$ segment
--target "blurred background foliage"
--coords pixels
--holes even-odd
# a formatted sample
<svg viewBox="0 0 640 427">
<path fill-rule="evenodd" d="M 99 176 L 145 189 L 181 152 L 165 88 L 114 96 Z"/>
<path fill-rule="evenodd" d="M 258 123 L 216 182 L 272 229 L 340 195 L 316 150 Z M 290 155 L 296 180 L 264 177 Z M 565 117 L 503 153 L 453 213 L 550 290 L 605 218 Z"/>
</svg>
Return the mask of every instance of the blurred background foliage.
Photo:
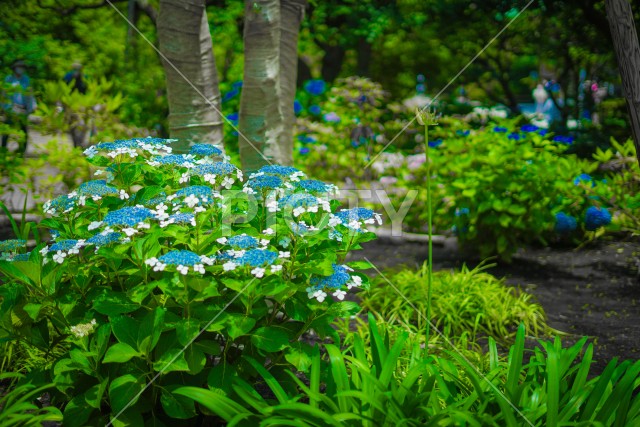
<svg viewBox="0 0 640 427">
<path fill-rule="evenodd" d="M 421 89 L 434 96 L 496 34 L 526 5 L 525 1 L 489 0 L 470 2 L 466 0 L 384 0 L 310 0 L 300 37 L 299 82 L 320 78 L 330 83 L 347 76 L 359 75 L 380 83 L 394 99 L 412 96 L 416 91 L 416 75 L 426 76 Z M 82 62 L 85 80 L 112 82 L 106 95 L 125 99 L 116 110 L 119 122 L 165 135 L 167 108 L 164 74 L 157 54 L 105 0 L 41 0 L 33 1 L 5 0 L 0 5 L 0 72 L 8 76 L 12 61 L 24 59 L 38 99 L 47 98 L 47 82 L 60 81 L 76 62 Z M 531 91 L 541 79 L 558 82 L 566 99 L 576 99 L 582 69 L 588 79 L 620 83 L 611 45 L 603 0 L 573 0 L 561 1 L 535 0 L 523 13 L 443 94 L 443 99 L 457 97 L 462 87 L 469 98 L 488 104 L 503 104 L 513 113 L 520 113 L 520 104 L 531 101 Z M 211 0 L 208 9 L 214 51 L 220 75 L 222 94 L 233 91 L 233 83 L 242 79 L 242 37 L 244 6 L 241 0 Z M 144 37 L 156 46 L 155 22 L 158 0 L 112 0 L 112 4 L 137 27 Z M 607 117 L 619 122 L 625 104 L 610 101 L 601 107 L 609 113 Z M 576 116 L 578 105 L 569 102 L 559 108 L 563 117 Z"/>
</svg>

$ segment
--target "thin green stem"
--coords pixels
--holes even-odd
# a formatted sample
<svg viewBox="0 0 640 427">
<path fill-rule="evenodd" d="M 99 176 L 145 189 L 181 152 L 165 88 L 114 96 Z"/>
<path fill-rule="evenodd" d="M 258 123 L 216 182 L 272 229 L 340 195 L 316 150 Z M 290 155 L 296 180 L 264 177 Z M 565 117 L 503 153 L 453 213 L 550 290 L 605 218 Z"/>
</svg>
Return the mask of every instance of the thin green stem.
<svg viewBox="0 0 640 427">
<path fill-rule="evenodd" d="M 431 192 L 431 164 L 429 156 L 428 132 L 429 124 L 425 122 L 425 150 L 427 174 L 427 210 L 428 232 L 429 239 L 428 244 L 428 257 L 427 292 L 427 317 L 426 334 L 425 351 L 428 353 L 429 340 L 430 336 L 431 312 L 432 280 L 433 261 L 432 256 L 432 239 L 433 235 L 432 230 L 432 215 Z"/>
</svg>

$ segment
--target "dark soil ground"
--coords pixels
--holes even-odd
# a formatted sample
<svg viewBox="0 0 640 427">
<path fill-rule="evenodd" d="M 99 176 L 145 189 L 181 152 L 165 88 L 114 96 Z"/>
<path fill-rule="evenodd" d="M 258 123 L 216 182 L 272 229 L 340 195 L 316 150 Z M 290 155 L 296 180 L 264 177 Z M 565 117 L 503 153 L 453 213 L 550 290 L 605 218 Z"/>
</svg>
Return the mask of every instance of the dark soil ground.
<svg viewBox="0 0 640 427">
<path fill-rule="evenodd" d="M 635 360 L 640 357 L 640 277 L 638 273 L 640 264 L 640 240 L 619 242 L 600 242 L 577 250 L 569 248 L 531 248 L 519 251 L 510 264 L 500 263 L 486 271 L 497 277 L 504 278 L 508 285 L 518 287 L 534 295 L 545 310 L 551 327 L 569 334 L 562 341 L 568 345 L 583 336 L 588 336 L 594 344 L 594 362 L 591 374 L 597 374 L 602 371 L 608 362 L 615 357 Z M 368 259 L 379 269 L 403 265 L 415 268 L 423 264 L 427 257 L 427 244 L 385 239 L 379 239 L 364 245 L 364 250 L 353 253 L 355 259 Z M 446 240 L 444 245 L 434 245 L 434 270 L 458 269 L 464 264 L 472 268 L 480 262 L 462 255 L 457 249 L 455 240 Z"/>
</svg>

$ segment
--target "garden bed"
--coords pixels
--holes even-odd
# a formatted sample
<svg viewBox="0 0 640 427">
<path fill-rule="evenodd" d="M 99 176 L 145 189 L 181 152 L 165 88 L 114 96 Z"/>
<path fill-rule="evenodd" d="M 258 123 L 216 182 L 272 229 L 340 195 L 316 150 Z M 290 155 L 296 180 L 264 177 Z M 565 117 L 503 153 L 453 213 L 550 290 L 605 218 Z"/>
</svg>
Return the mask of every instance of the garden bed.
<svg viewBox="0 0 640 427">
<path fill-rule="evenodd" d="M 595 343 L 593 373 L 599 374 L 612 358 L 637 360 L 640 354 L 640 309 L 640 286 L 638 272 L 638 254 L 640 250 L 640 241 L 634 240 L 621 242 L 602 242 L 577 250 L 566 248 L 530 248 L 518 251 L 511 264 L 499 264 L 487 270 L 490 274 L 505 278 L 508 285 L 517 286 L 536 296 L 548 315 L 549 326 L 569 334 L 563 341 L 568 345 L 583 336 L 590 336 Z M 364 250 L 353 253 L 353 259 L 368 259 L 379 269 L 403 265 L 415 267 L 423 264 L 427 257 L 426 244 L 381 238 L 363 245 Z M 454 239 L 448 239 L 441 245 L 434 245 L 434 270 L 458 269 L 465 263 L 472 268 L 480 262 L 458 252 Z"/>
</svg>

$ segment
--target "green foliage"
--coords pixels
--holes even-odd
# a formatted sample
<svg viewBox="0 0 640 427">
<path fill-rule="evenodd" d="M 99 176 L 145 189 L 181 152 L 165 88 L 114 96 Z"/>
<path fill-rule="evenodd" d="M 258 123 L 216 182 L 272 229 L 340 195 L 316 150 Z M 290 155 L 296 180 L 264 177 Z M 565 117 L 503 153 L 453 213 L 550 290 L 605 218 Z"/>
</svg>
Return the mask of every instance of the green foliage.
<svg viewBox="0 0 640 427">
<path fill-rule="evenodd" d="M 40 426 L 45 422 L 58 422 L 62 421 L 62 414 L 56 407 L 52 406 L 43 407 L 35 401 L 47 390 L 53 388 L 53 384 L 41 386 L 36 386 L 30 381 L 26 380 L 24 376 L 18 373 L 0 373 L 0 425 L 8 427 L 13 427 Z"/>
<path fill-rule="evenodd" d="M 553 330 L 546 325 L 546 316 L 541 305 L 531 300 L 531 295 L 506 286 L 503 281 L 483 271 L 484 267 L 477 267 L 472 270 L 465 267 L 459 272 L 434 272 L 433 277 L 431 312 L 431 321 L 442 334 L 449 339 L 467 335 L 473 343 L 482 337 L 492 337 L 502 344 L 512 343 L 518 325 L 522 323 L 535 336 L 544 336 Z M 403 270 L 393 272 L 386 276 L 378 276 L 373 282 L 369 292 L 362 293 L 362 306 L 386 321 L 400 325 L 412 331 L 422 332 L 426 330 L 428 322 L 427 311 L 427 283 L 428 267 L 426 263 L 419 271 Z M 441 337 L 434 336 L 435 343 L 439 342 Z"/>
<path fill-rule="evenodd" d="M 1 336 L 4 341 L 19 342 L 42 359 L 40 370 L 50 367 L 51 380 L 55 383 L 54 404 L 64 406 L 65 425 L 103 425 L 117 416 L 119 422 L 139 423 L 144 414 L 163 421 L 195 417 L 194 407 L 172 392 L 177 386 L 206 384 L 222 388 L 234 378 L 250 381 L 257 373 L 256 363 L 279 377 L 283 366 L 308 371 L 311 347 L 297 340 L 311 328 L 322 338 L 340 339 L 331 325 L 334 319 L 357 313 L 359 305 L 344 300 L 345 289 L 368 284 L 366 276 L 343 264 L 347 253 L 375 236 L 362 230 L 366 221 L 375 214 L 366 210 L 334 212 L 338 203 L 331 200 L 332 187 L 315 181 L 303 185 L 304 174 L 294 168 L 268 167 L 242 185 L 242 173 L 228 162 L 215 162 L 215 146 L 195 146 L 193 155 L 172 156 L 165 140 L 143 138 L 99 144 L 85 151 L 91 163 L 98 167 L 106 180 L 85 182 L 76 190 L 45 204 L 44 211 L 52 217 L 41 221 L 41 227 L 51 229 L 55 240 L 26 254 L 13 254 L 0 263 Z M 363 226 L 357 231 L 351 227 L 354 220 Z"/>
<path fill-rule="evenodd" d="M 558 338 L 553 343 L 541 341 L 529 361 L 525 359 L 524 327 L 520 326 L 506 360 L 499 357 L 495 342 L 489 342 L 490 363 L 486 369 L 478 370 L 458 353 L 452 352 L 439 356 L 425 356 L 418 346 L 407 349 L 406 334 L 400 337 L 392 344 L 387 336 L 380 334 L 377 323 L 369 317 L 370 342 L 364 343 L 357 338 L 352 347 L 342 352 L 332 345 L 327 346 L 327 356 L 322 358 L 317 346 L 312 355 L 312 367 L 306 382 L 289 372 L 299 391 L 289 391 L 257 363 L 251 362 L 274 397 L 266 398 L 245 381 L 235 379 L 232 393 L 228 395 L 216 388 L 181 387 L 173 392 L 199 403 L 200 410 L 216 414 L 231 426 L 268 425 L 312 426 L 317 425 L 355 426 L 430 425 L 517 426 L 532 425 L 631 425 L 640 418 L 640 399 L 634 392 L 638 386 L 640 363 L 612 361 L 601 376 L 588 380 L 593 346 L 585 346 L 585 338 L 568 348 L 563 348 Z M 410 362 L 401 362 L 403 349 L 411 353 Z M 408 367 L 400 372 L 396 367 L 402 363 Z"/>
</svg>

